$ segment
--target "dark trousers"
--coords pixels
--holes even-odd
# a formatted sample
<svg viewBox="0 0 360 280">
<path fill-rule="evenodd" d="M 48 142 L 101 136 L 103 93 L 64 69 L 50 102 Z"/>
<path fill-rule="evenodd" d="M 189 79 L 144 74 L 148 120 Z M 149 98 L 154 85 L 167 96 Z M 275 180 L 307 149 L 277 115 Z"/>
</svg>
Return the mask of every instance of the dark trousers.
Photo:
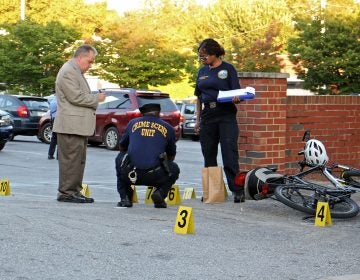
<svg viewBox="0 0 360 280">
<path fill-rule="evenodd" d="M 126 196 L 131 200 L 132 196 L 132 192 L 131 185 L 139 185 L 152 186 L 159 190 L 163 197 L 165 199 L 169 191 L 178 178 L 180 171 L 178 165 L 174 162 L 169 161 L 168 163 L 171 176 L 161 167 L 155 168 L 155 170 L 151 171 L 136 170 L 137 176 L 137 180 L 135 184 L 132 183 L 128 177 L 128 174 L 131 170 L 127 167 L 121 167 L 121 163 L 124 156 L 126 152 L 120 152 L 115 160 L 117 179 L 117 190 L 122 200 L 126 198 Z"/>
<path fill-rule="evenodd" d="M 239 160 L 237 143 L 238 137 L 238 128 L 236 120 L 236 115 L 222 115 L 224 116 L 211 118 L 210 120 L 201 120 L 200 133 L 200 140 L 202 152 L 204 159 L 204 166 L 206 167 L 217 166 L 218 144 L 220 143 L 221 150 L 224 169 L 230 191 L 236 192 L 239 191 L 235 183 L 235 177 L 239 171 L 239 167 L 238 158 Z"/>
<path fill-rule="evenodd" d="M 56 149 L 57 141 L 57 134 L 56 132 L 52 132 L 51 140 L 48 152 L 49 157 L 50 156 L 54 156 L 54 154 Z"/>
<path fill-rule="evenodd" d="M 54 156 L 55 151 L 57 143 L 57 136 L 56 132 L 54 132 L 52 131 L 51 139 L 49 148 L 48 153 L 49 156 Z M 51 129 L 53 128 L 54 120 L 56 119 L 52 118 L 51 119 Z"/>
<path fill-rule="evenodd" d="M 82 185 L 85 166 L 86 159 L 87 143 L 87 137 L 83 136 L 68 134 L 57 133 L 58 147 L 59 176 L 58 196 L 67 196 L 78 195 L 82 189 Z"/>
</svg>

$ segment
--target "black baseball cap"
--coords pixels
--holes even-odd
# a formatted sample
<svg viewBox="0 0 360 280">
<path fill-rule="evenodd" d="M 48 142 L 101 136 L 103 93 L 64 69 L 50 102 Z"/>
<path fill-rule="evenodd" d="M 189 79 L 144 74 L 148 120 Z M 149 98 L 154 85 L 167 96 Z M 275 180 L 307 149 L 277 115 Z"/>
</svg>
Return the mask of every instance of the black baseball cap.
<svg viewBox="0 0 360 280">
<path fill-rule="evenodd" d="M 154 103 L 149 103 L 144 105 L 139 108 L 140 112 L 143 114 L 156 111 L 156 112 L 160 112 L 161 111 L 161 107 L 160 104 Z"/>
</svg>

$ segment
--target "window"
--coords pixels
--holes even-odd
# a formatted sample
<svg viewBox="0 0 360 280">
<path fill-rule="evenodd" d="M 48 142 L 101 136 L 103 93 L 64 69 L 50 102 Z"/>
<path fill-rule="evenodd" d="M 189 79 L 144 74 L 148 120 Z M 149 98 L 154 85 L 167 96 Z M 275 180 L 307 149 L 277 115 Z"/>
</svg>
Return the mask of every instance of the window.
<svg viewBox="0 0 360 280">
<path fill-rule="evenodd" d="M 107 93 L 107 99 L 110 101 L 99 104 L 98 108 L 101 109 L 131 109 L 131 104 L 129 96 L 126 92 L 125 94 L 119 93 L 115 93 L 109 92 L 111 93 Z"/>
<path fill-rule="evenodd" d="M 11 99 L 13 98 L 6 98 L 5 101 L 4 107 L 9 107 L 16 106 L 18 102 L 16 102 L 16 100 Z"/>
<path fill-rule="evenodd" d="M 49 104 L 47 100 L 33 99 L 22 99 L 22 100 L 26 106 L 30 109 L 39 110 L 44 110 L 49 108 Z"/>
<path fill-rule="evenodd" d="M 190 105 L 185 105 L 184 115 L 185 114 L 191 114 L 191 115 L 195 114 L 195 104 L 188 104 Z"/>
<path fill-rule="evenodd" d="M 176 111 L 177 109 L 177 107 L 170 98 L 166 97 L 157 97 L 153 96 L 145 97 L 141 96 L 143 97 L 137 97 L 138 102 L 139 106 L 140 107 L 146 104 L 151 103 L 156 103 L 160 104 L 161 108 L 161 111 L 166 112 L 172 111 Z"/>
</svg>

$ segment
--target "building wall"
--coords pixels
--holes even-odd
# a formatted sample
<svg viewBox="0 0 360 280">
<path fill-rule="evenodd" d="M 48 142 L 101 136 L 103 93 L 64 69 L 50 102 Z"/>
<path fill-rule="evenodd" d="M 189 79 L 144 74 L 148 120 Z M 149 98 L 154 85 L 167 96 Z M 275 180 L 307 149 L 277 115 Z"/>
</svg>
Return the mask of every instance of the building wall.
<svg viewBox="0 0 360 280">
<path fill-rule="evenodd" d="M 238 107 L 239 140 L 238 141 L 240 170 L 248 170 L 260 166 L 268 166 L 277 167 L 280 172 L 293 172 L 297 170 L 297 162 L 302 159 L 297 153 L 303 149 L 304 145 L 302 138 L 305 131 L 310 130 L 311 136 L 323 142 L 327 150 L 331 163 L 340 163 L 360 168 L 360 96 L 286 96 L 288 74 L 280 73 L 239 73 L 240 87 L 253 86 L 256 91 L 255 99 L 242 102 Z"/>
</svg>

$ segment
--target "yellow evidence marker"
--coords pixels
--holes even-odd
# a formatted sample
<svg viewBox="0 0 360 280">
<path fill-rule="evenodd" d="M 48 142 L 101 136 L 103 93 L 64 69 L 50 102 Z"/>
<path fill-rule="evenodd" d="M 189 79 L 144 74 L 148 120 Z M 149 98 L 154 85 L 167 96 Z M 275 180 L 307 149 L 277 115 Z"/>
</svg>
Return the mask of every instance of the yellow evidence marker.
<svg viewBox="0 0 360 280">
<path fill-rule="evenodd" d="M 194 221 L 193 215 L 191 207 L 180 206 L 178 210 L 174 227 L 174 232 L 180 234 L 195 234 Z"/>
<path fill-rule="evenodd" d="M 316 213 L 315 218 L 315 226 L 330 226 L 332 225 L 332 221 L 330 211 L 328 202 L 318 202 L 317 205 Z"/>
<path fill-rule="evenodd" d="M 153 204 L 153 200 L 152 200 L 151 196 L 155 188 L 152 186 L 148 186 L 146 191 L 145 198 L 145 204 Z"/>
<path fill-rule="evenodd" d="M 178 185 L 173 185 L 168 193 L 166 200 L 169 205 L 177 205 L 181 204 L 181 200 L 180 193 Z"/>
<path fill-rule="evenodd" d="M 132 202 L 134 203 L 138 203 L 138 198 L 137 194 L 136 187 L 135 185 L 131 185 L 132 190 L 133 188 Z"/>
<path fill-rule="evenodd" d="M 82 184 L 82 189 L 80 193 L 84 196 L 89 198 L 90 196 L 90 189 L 88 185 L 89 184 Z"/>
<path fill-rule="evenodd" d="M 184 200 L 189 199 L 196 199 L 196 196 L 194 188 L 188 187 L 184 189 L 183 198 Z"/>
<path fill-rule="evenodd" d="M 3 179 L 1 180 L 0 181 L 0 195 L 3 196 L 7 196 L 11 194 L 10 189 L 10 181 L 7 179 Z"/>
</svg>

